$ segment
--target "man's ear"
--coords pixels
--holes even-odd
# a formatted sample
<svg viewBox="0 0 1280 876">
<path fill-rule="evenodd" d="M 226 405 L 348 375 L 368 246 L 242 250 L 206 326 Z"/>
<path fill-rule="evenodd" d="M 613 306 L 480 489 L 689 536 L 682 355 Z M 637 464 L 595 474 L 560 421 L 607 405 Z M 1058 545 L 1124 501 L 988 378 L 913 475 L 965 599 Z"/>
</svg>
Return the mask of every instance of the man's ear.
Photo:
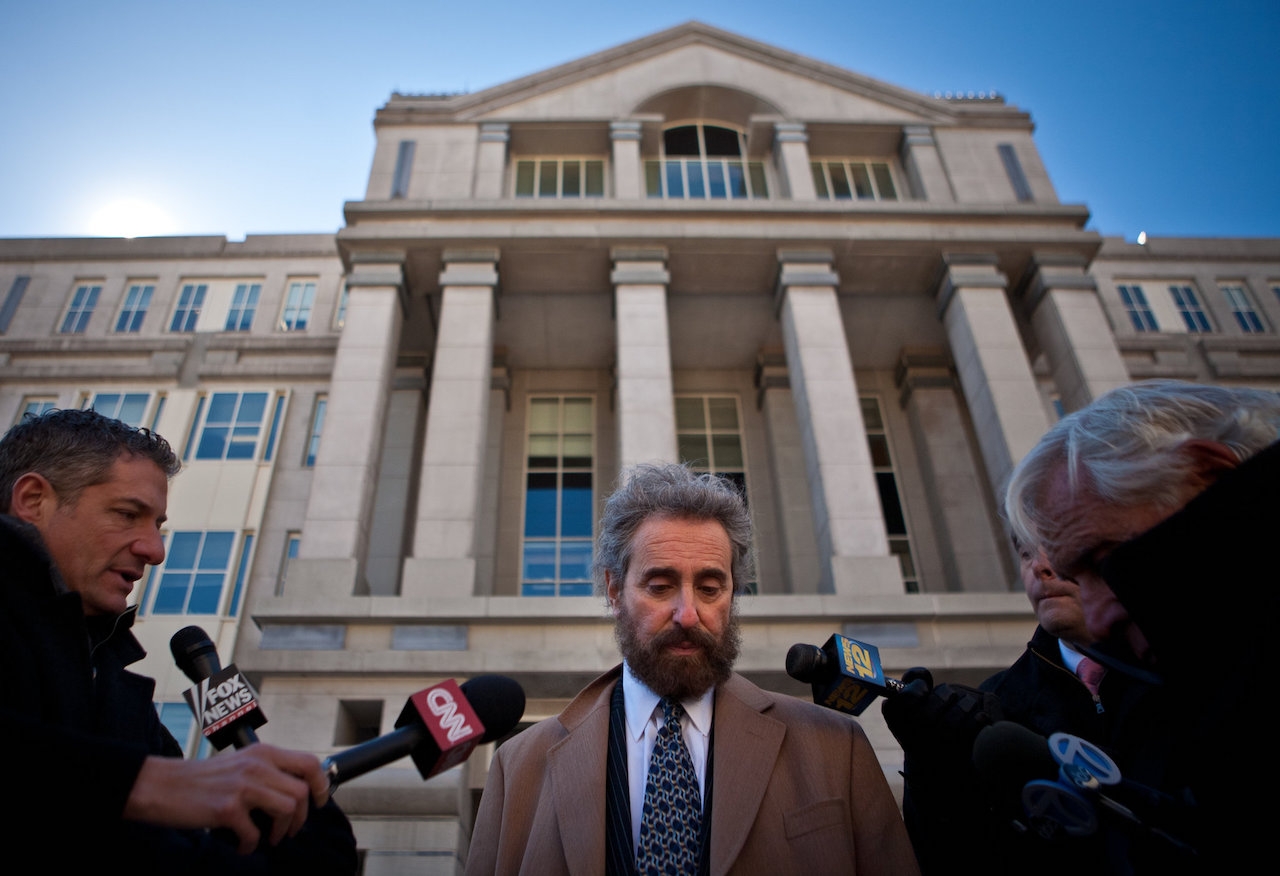
<svg viewBox="0 0 1280 876">
<path fill-rule="evenodd" d="M 604 574 L 605 580 L 605 589 L 611 613 L 616 617 L 618 613 L 618 601 L 621 597 L 621 589 L 615 583 L 612 575 L 607 569 Z"/>
<path fill-rule="evenodd" d="M 29 472 L 20 476 L 15 483 L 12 491 L 9 514 L 27 523 L 38 524 L 57 503 L 57 497 L 52 485 L 44 476 L 36 472 Z"/>
<path fill-rule="evenodd" d="M 1185 441 L 1181 449 L 1191 457 L 1193 469 L 1200 478 L 1205 488 L 1224 473 L 1239 466 L 1240 461 L 1236 454 L 1226 445 L 1221 442 L 1199 439 Z"/>
</svg>

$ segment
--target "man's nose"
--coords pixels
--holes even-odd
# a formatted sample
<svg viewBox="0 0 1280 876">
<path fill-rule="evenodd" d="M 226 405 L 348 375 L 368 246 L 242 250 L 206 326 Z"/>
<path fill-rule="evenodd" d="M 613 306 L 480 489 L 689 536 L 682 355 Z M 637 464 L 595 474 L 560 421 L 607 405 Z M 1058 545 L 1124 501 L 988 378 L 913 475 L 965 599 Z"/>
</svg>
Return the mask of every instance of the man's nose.
<svg viewBox="0 0 1280 876">
<path fill-rule="evenodd" d="M 154 532 L 141 537 L 133 542 L 133 550 L 135 554 L 143 558 L 148 565 L 158 565 L 164 561 L 165 551 L 163 538 L 159 532 Z"/>
<path fill-rule="evenodd" d="M 675 623 L 682 628 L 696 627 L 700 621 L 693 593 L 691 588 L 681 588 L 676 598 L 673 614 Z"/>
</svg>

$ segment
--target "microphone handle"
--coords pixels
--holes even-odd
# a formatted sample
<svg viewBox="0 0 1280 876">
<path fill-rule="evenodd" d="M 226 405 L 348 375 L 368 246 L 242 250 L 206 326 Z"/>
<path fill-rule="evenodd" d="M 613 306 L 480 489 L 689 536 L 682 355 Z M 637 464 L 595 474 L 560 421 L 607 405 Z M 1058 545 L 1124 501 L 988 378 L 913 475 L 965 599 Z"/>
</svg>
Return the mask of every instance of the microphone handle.
<svg viewBox="0 0 1280 876">
<path fill-rule="evenodd" d="M 329 778 L 331 789 L 343 782 L 357 777 L 409 754 L 429 735 L 425 727 L 412 722 L 391 732 L 332 755 L 323 761 L 322 767 Z"/>
</svg>

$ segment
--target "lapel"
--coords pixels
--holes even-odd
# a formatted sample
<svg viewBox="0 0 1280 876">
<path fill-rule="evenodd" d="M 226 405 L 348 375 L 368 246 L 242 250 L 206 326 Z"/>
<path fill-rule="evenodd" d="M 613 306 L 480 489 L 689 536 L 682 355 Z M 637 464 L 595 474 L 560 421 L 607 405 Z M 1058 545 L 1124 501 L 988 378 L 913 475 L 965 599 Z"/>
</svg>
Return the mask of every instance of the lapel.
<svg viewBox="0 0 1280 876">
<path fill-rule="evenodd" d="M 575 876 L 598 876 L 605 868 L 606 812 L 605 801 L 610 699 L 611 691 L 621 674 L 620 665 L 594 681 L 565 709 L 560 718 L 566 732 L 565 737 L 550 747 L 547 756 L 552 785 L 552 798 L 569 872 Z"/>
<path fill-rule="evenodd" d="M 785 734 L 785 724 L 764 714 L 772 705 L 773 699 L 760 689 L 735 673 L 716 692 L 713 730 L 714 738 L 714 781 L 712 791 L 712 818 L 710 872 L 714 874 L 727 872 L 739 854 L 756 819 Z"/>
</svg>

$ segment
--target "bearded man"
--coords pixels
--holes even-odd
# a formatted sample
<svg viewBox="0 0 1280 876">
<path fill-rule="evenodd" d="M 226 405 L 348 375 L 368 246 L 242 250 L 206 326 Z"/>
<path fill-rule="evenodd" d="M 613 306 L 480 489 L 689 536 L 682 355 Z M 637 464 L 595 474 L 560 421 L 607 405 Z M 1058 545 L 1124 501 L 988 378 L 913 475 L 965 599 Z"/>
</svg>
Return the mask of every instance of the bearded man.
<svg viewBox="0 0 1280 876">
<path fill-rule="evenodd" d="M 868 739 L 855 719 L 801 699 L 763 690 L 732 670 L 741 646 L 736 601 L 752 576 L 752 525 L 744 500 L 732 483 L 678 464 L 634 466 L 606 503 L 594 557 L 596 588 L 608 601 L 623 662 L 589 684 L 558 716 L 537 723 L 498 748 L 483 792 L 467 859 L 466 874 L 790 874 L 915 874 L 919 872 L 899 809 Z"/>
</svg>

